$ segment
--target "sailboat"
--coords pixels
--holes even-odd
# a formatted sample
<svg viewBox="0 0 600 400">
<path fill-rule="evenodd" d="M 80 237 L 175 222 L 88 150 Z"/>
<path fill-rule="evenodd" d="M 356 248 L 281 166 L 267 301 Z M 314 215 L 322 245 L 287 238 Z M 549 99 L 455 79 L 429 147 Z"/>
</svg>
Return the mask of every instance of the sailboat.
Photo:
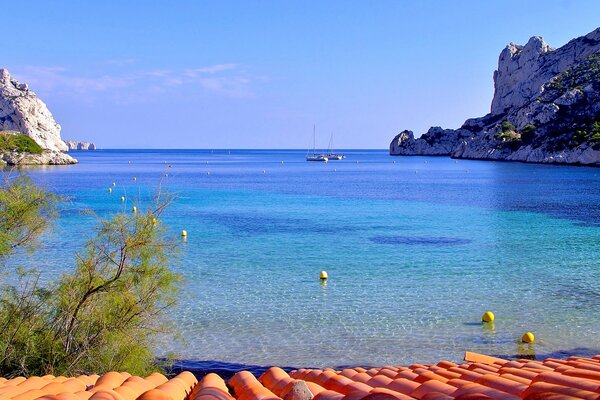
<svg viewBox="0 0 600 400">
<path fill-rule="evenodd" d="M 310 153 L 310 149 L 307 153 L 306 157 L 306 161 L 313 161 L 328 162 L 328 157 L 325 155 L 316 153 L 316 138 L 315 127 L 313 124 L 313 151 L 311 155 Z"/>
<path fill-rule="evenodd" d="M 332 148 L 333 137 L 333 133 L 332 131 L 330 138 L 328 150 L 328 152 L 326 156 L 329 160 L 341 160 L 346 158 L 346 156 L 342 154 L 336 154 Z"/>
</svg>

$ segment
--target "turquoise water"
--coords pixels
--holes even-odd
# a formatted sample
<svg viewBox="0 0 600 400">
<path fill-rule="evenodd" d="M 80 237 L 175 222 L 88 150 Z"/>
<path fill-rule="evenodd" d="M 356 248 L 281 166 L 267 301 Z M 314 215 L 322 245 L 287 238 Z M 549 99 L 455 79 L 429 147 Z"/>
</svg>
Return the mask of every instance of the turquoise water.
<svg viewBox="0 0 600 400">
<path fill-rule="evenodd" d="M 164 217 L 175 236 L 183 229 L 189 231 L 177 268 L 185 276 L 179 304 L 171 315 L 181 337 L 163 339 L 158 354 L 174 351 L 182 358 L 247 364 L 304 366 L 377 365 L 461 359 L 465 350 L 510 357 L 525 353 L 538 356 L 600 353 L 600 272 L 598 258 L 600 247 L 600 169 L 471 161 L 429 157 L 389 157 L 385 151 L 347 151 L 348 159 L 327 164 L 304 162 L 304 152 L 298 151 L 116 151 L 74 152 L 80 165 L 29 170 L 30 175 L 45 186 L 71 198 L 43 249 L 49 256 L 40 261 L 48 279 L 73 266 L 74 256 L 95 223 L 95 217 L 80 213 L 85 208 L 102 215 L 129 208 L 134 195 L 145 199 L 166 171 L 170 176 L 162 183 L 179 197 Z M 478 324 L 482 312 L 492 309 L 498 318 L 493 327 Z M 516 340 L 527 330 L 536 333 L 535 345 L 519 345 Z M 330 278 L 325 286 L 318 281 L 320 270 L 327 270 Z M 113 193 L 106 192 L 112 182 L 118 183 Z M 128 196 L 128 204 L 121 204 L 120 195 Z"/>
</svg>

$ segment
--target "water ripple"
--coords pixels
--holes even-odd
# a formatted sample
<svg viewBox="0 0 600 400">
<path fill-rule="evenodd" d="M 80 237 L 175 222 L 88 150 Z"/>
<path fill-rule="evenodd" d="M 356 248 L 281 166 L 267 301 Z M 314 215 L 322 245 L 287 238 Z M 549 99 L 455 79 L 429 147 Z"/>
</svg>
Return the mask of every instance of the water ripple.
<svg viewBox="0 0 600 400">
<path fill-rule="evenodd" d="M 422 237 L 400 236 L 377 236 L 369 238 L 372 242 L 379 244 L 406 245 L 427 246 L 439 247 L 446 246 L 464 245 L 472 243 L 472 241 L 468 239 L 445 237 Z"/>
</svg>

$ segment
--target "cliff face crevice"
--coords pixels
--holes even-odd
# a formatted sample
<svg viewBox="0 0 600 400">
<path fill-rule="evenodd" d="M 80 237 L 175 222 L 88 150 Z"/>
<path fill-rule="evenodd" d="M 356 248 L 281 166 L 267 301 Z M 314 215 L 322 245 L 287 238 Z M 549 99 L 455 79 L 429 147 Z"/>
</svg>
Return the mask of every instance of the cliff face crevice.
<svg viewBox="0 0 600 400">
<path fill-rule="evenodd" d="M 500 53 L 498 67 L 494 74 L 495 93 L 492 101 L 490 114 L 480 118 L 469 119 L 458 129 L 433 128 L 416 140 L 408 130 L 396 136 L 390 145 L 390 155 L 446 155 L 458 158 L 509 160 L 531 162 L 600 165 L 600 28 L 584 36 L 573 40 L 558 49 L 552 49 L 540 36 L 532 37 L 524 47 L 511 43 Z"/>
<path fill-rule="evenodd" d="M 16 131 L 31 138 L 44 149 L 43 153 L 38 155 L 32 154 L 2 154 L 0 158 L 10 164 L 70 164 L 78 162 L 74 158 L 61 153 L 68 150 L 67 146 L 62 140 L 60 135 L 61 127 L 55 120 L 45 104 L 29 87 L 26 83 L 20 83 L 12 77 L 6 69 L 0 69 L 0 131 Z"/>
</svg>

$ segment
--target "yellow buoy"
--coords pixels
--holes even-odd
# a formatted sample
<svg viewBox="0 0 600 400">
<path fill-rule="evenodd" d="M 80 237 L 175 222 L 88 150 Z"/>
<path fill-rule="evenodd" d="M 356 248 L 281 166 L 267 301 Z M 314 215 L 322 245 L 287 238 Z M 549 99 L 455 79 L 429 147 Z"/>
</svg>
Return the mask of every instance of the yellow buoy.
<svg viewBox="0 0 600 400">
<path fill-rule="evenodd" d="M 326 271 L 321 271 L 320 274 L 320 278 L 321 280 L 325 280 L 328 279 L 328 275 Z"/>
<path fill-rule="evenodd" d="M 135 206 L 132 207 L 132 212 L 135 213 L 137 212 L 137 207 Z"/>
<path fill-rule="evenodd" d="M 187 237 L 187 232 L 186 230 L 182 230 L 181 235 L 183 237 Z"/>
<path fill-rule="evenodd" d="M 138 179 L 135 177 L 133 177 L 133 180 L 136 181 Z"/>
<path fill-rule="evenodd" d="M 121 196 L 121 201 L 124 202 L 125 201 L 125 197 L 123 196 Z"/>
<path fill-rule="evenodd" d="M 108 191 L 110 193 L 112 193 L 112 188 L 109 188 Z"/>
<path fill-rule="evenodd" d="M 482 317 L 482 322 L 489 323 L 489 322 L 493 322 L 495 319 L 493 312 L 489 311 L 488 311 L 484 313 Z"/>
<path fill-rule="evenodd" d="M 521 341 L 525 343 L 533 343 L 535 338 L 534 334 L 530 332 L 527 332 L 522 336 Z"/>
</svg>

